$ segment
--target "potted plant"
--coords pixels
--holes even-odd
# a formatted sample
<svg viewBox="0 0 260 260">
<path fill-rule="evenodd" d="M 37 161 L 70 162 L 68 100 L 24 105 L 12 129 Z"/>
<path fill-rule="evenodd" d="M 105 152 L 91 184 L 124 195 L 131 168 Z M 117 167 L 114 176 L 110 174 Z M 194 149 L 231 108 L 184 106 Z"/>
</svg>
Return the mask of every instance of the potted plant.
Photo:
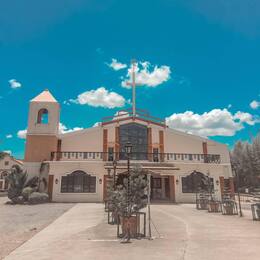
<svg viewBox="0 0 260 260">
<path fill-rule="evenodd" d="M 199 194 L 196 194 L 196 201 L 197 209 L 203 210 L 207 210 L 208 208 L 208 196 L 206 192 L 202 190 Z"/>
<path fill-rule="evenodd" d="M 39 178 L 36 176 L 30 179 L 28 179 L 27 173 L 21 169 L 18 165 L 14 165 L 11 170 L 11 173 L 7 175 L 6 179 L 9 181 L 8 198 L 12 201 L 8 203 L 15 204 L 23 204 L 27 203 L 32 204 L 44 203 L 49 201 L 48 195 L 46 193 L 42 193 L 38 192 L 39 182 Z"/>
<path fill-rule="evenodd" d="M 201 199 L 200 200 L 200 208 L 203 209 L 207 209 L 208 204 L 208 200 L 205 198 Z"/>
<path fill-rule="evenodd" d="M 258 219 L 260 219 L 260 203 L 256 203 L 256 214 Z"/>
<path fill-rule="evenodd" d="M 228 200 L 224 202 L 223 206 L 226 213 L 226 215 L 233 215 L 234 213 L 234 205 L 233 201 L 229 200 Z"/>
<path fill-rule="evenodd" d="M 219 208 L 220 204 L 219 202 L 213 199 L 211 199 L 210 201 L 209 199 L 208 206 L 209 212 L 219 212 Z"/>
<path fill-rule="evenodd" d="M 121 226 L 122 232 L 121 237 L 137 237 L 140 224 L 140 217 L 138 213 L 141 209 L 145 208 L 147 204 L 147 198 L 146 194 L 147 186 L 147 182 L 146 175 L 142 171 L 141 167 L 136 167 L 131 170 L 129 178 L 129 187 L 128 184 L 128 178 L 124 178 L 122 184 L 117 186 L 116 190 L 109 192 L 109 209 L 113 211 L 117 216 L 118 219 Z"/>
</svg>

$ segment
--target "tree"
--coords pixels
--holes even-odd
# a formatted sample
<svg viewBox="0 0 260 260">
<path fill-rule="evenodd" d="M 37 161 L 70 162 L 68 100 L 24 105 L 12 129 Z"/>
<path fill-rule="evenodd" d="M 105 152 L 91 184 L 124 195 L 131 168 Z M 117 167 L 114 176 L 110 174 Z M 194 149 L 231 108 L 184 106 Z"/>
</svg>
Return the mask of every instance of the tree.
<svg viewBox="0 0 260 260">
<path fill-rule="evenodd" d="M 15 203 L 17 203 L 19 199 L 18 199 L 22 194 L 22 192 L 25 187 L 27 179 L 27 173 L 20 168 L 19 166 L 15 165 L 14 165 L 11 170 L 11 173 L 7 175 L 7 177 L 6 178 L 9 183 L 10 186 L 8 190 L 8 198 L 14 202 Z"/>
<path fill-rule="evenodd" d="M 4 159 L 4 157 L 5 157 L 7 153 L 3 152 L 0 151 L 0 160 Z"/>
<path fill-rule="evenodd" d="M 122 216 L 130 216 L 135 213 L 146 207 L 147 203 L 147 194 L 146 196 L 147 188 L 147 184 L 148 184 L 146 176 L 140 167 L 136 167 L 130 171 L 130 187 L 129 192 L 127 191 L 128 183 L 128 179 L 126 178 L 123 179 L 123 184 L 117 186 L 116 190 L 112 190 L 112 186 L 109 190 L 109 209 L 112 211 L 117 213 Z"/>
<path fill-rule="evenodd" d="M 10 185 L 8 191 L 8 198 L 14 203 L 23 203 L 30 194 L 37 189 L 38 185 L 38 177 L 34 177 L 28 180 L 28 177 L 26 171 L 24 171 L 17 165 L 13 165 L 15 166 L 12 166 L 10 174 L 8 174 L 6 178 Z M 28 188 L 27 190 L 25 189 Z"/>
<path fill-rule="evenodd" d="M 255 166 L 255 170 L 254 175 L 256 176 L 260 176 L 260 134 L 258 134 L 254 139 L 252 143 L 252 149 L 253 159 L 254 157 L 253 162 Z"/>
<path fill-rule="evenodd" d="M 249 187 L 247 188 L 253 187 L 251 188 L 259 187 L 260 183 L 260 134 L 259 134 L 254 138 L 252 139 L 252 143 L 238 141 L 235 145 L 234 148 L 231 153 L 231 161 L 232 165 L 236 168 L 236 170 L 240 177 L 240 183 L 241 187 Z"/>
</svg>

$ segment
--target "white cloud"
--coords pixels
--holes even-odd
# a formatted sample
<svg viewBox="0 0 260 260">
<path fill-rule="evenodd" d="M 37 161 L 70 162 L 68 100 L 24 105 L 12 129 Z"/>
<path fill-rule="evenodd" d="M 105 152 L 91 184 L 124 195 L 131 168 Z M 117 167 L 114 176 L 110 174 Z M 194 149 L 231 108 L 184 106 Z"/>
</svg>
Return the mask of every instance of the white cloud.
<svg viewBox="0 0 260 260">
<path fill-rule="evenodd" d="M 235 120 L 239 120 L 242 123 L 247 123 L 249 125 L 254 125 L 256 122 L 256 118 L 255 120 L 252 114 L 251 116 L 251 114 L 239 111 L 238 112 L 237 111 L 233 117 Z"/>
<path fill-rule="evenodd" d="M 77 99 L 75 100 L 68 100 L 71 102 L 83 105 L 87 104 L 87 105 L 95 107 L 113 108 L 120 107 L 124 106 L 126 102 L 125 98 L 115 92 L 110 92 L 106 89 L 103 87 L 97 88 L 99 89 L 87 91 L 78 95 Z"/>
<path fill-rule="evenodd" d="M 7 133 L 6 138 L 9 139 L 13 137 L 12 134 L 8 134 Z"/>
<path fill-rule="evenodd" d="M 123 69 L 127 67 L 127 65 L 120 62 L 113 58 L 112 57 L 112 62 L 109 64 L 107 63 L 108 66 L 113 69 L 117 71 Z"/>
<path fill-rule="evenodd" d="M 64 100 L 66 101 L 63 101 L 63 104 L 66 105 L 71 105 L 70 100 L 68 101 Z"/>
<path fill-rule="evenodd" d="M 16 89 L 22 87 L 22 84 L 15 79 L 12 79 L 8 81 L 10 85 L 10 86 L 12 89 Z"/>
<path fill-rule="evenodd" d="M 206 137 L 209 136 L 233 136 L 238 131 L 244 128 L 244 124 L 253 125 L 260 122 L 256 119 L 251 114 L 238 111 L 237 113 L 233 114 L 226 109 L 214 109 L 206 113 L 201 114 L 197 114 L 191 111 L 187 111 L 183 113 L 175 113 L 170 116 L 166 118 L 166 122 L 169 127 L 182 131 L 193 134 Z"/>
<path fill-rule="evenodd" d="M 10 150 L 4 150 L 3 152 L 10 155 L 12 154 L 12 151 Z"/>
<path fill-rule="evenodd" d="M 260 102 L 258 101 L 254 100 L 250 103 L 250 107 L 253 109 L 258 109 L 260 106 Z"/>
<path fill-rule="evenodd" d="M 77 131 L 84 129 L 81 127 L 79 127 L 69 128 L 62 123 L 59 123 L 59 133 L 61 134 Z M 17 133 L 17 137 L 21 139 L 26 139 L 27 129 L 23 129 L 25 130 L 19 130 Z"/>
<path fill-rule="evenodd" d="M 136 84 L 139 85 L 144 85 L 150 87 L 155 87 L 169 80 L 170 78 L 171 71 L 169 66 L 164 65 L 159 67 L 160 66 L 152 66 L 149 62 L 145 61 L 147 62 L 139 62 L 136 67 Z M 121 86 L 127 88 L 132 88 L 128 84 L 129 81 L 131 81 L 132 75 L 132 65 L 128 70 L 127 74 L 126 76 L 121 83 Z"/>
<path fill-rule="evenodd" d="M 23 129 L 25 130 L 19 130 L 17 133 L 17 137 L 21 139 L 25 139 L 26 138 L 27 130 L 28 129 Z"/>
<path fill-rule="evenodd" d="M 62 134 L 68 133 L 81 130 L 84 128 L 81 127 L 77 127 L 71 128 L 71 129 L 66 127 L 63 123 L 59 123 L 59 133 Z"/>
<path fill-rule="evenodd" d="M 98 122 L 94 123 L 92 127 L 97 127 L 101 125 L 101 122 Z"/>
</svg>

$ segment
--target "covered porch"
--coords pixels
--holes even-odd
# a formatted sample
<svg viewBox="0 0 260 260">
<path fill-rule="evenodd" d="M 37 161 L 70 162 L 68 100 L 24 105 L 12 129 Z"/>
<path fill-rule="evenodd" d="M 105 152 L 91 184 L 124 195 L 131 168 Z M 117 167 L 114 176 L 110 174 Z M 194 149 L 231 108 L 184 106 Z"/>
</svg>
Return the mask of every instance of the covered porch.
<svg viewBox="0 0 260 260">
<path fill-rule="evenodd" d="M 149 164 L 145 163 L 140 165 L 144 173 L 151 176 L 150 182 L 151 200 L 153 202 L 159 203 L 168 202 L 176 202 L 176 198 L 175 191 L 176 193 L 175 184 L 176 181 L 174 171 L 180 170 L 172 164 L 158 166 L 158 164 L 152 164 L 154 163 Z M 107 192 L 109 183 L 114 181 L 118 184 L 122 183 L 123 179 L 126 178 L 127 172 L 127 163 L 121 163 L 114 169 L 112 164 L 108 164 L 104 167 L 108 172 L 108 174 L 104 176 L 104 195 L 103 193 L 104 202 L 107 198 Z M 132 163 L 130 169 L 134 168 L 136 165 Z"/>
</svg>

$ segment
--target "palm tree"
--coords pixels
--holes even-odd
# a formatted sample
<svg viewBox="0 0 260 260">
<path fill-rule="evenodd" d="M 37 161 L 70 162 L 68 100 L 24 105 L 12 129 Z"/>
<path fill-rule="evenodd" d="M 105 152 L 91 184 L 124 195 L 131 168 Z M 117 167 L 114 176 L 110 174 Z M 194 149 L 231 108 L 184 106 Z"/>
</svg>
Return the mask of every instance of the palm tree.
<svg viewBox="0 0 260 260">
<path fill-rule="evenodd" d="M 6 180 L 9 182 L 8 197 L 11 200 L 15 203 L 17 202 L 19 196 L 21 196 L 23 190 L 26 185 L 27 177 L 27 173 L 21 169 L 18 165 L 14 165 L 11 169 L 11 170 L 10 174 L 7 175 Z"/>
</svg>

